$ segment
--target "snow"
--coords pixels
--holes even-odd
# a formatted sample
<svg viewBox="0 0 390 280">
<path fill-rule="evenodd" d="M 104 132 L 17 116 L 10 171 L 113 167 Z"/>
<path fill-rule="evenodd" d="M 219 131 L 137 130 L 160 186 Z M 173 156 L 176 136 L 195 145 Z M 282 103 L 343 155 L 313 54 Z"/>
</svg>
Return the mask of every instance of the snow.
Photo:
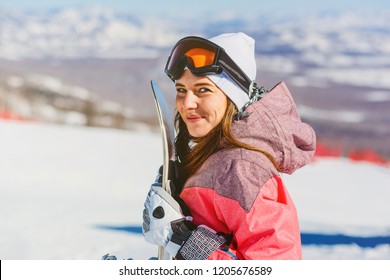
<svg viewBox="0 0 390 280">
<path fill-rule="evenodd" d="M 91 57 L 114 58 L 125 58 L 156 57 L 158 53 L 157 48 L 170 46 L 177 40 L 178 32 L 171 28 L 171 23 L 166 20 L 157 20 L 149 17 L 145 18 L 129 14 L 124 15 L 111 9 L 100 8 L 96 6 L 84 8 L 72 7 L 62 9 L 56 12 L 50 11 L 39 13 L 10 10 L 0 11 L 0 58 L 13 59 L 54 57 L 69 58 Z M 155 49 L 148 48 L 151 44 Z M 155 34 L 164 34 L 158 36 Z"/>
<path fill-rule="evenodd" d="M 140 133 L 101 129 L 53 126 L 38 124 L 0 123 L 0 222 L 0 259 L 98 259 L 107 252 L 121 254 L 126 257 L 148 258 L 154 252 L 153 247 L 146 244 L 141 236 L 99 229 L 99 226 L 140 225 L 141 221 L 143 198 L 146 194 L 151 180 L 160 164 L 161 153 L 160 136 L 145 132 Z"/>
<path fill-rule="evenodd" d="M 353 162 L 345 158 L 333 159 L 325 158 L 316 161 L 292 175 L 286 175 L 284 178 L 295 201 L 302 208 L 300 212 L 300 218 L 303 223 L 302 231 L 306 232 L 339 233 L 362 236 L 386 235 L 390 229 L 390 212 L 388 208 L 388 201 L 390 197 L 390 169 L 380 166 L 359 162 Z"/>
<path fill-rule="evenodd" d="M 365 113 L 357 111 L 339 110 L 329 110 L 321 109 L 303 105 L 299 105 L 298 108 L 301 116 L 313 120 L 324 120 L 337 122 L 352 123 L 359 123 L 363 121 L 366 117 Z"/>
<path fill-rule="evenodd" d="M 373 91 L 369 92 L 362 97 L 363 100 L 371 102 L 383 102 L 390 101 L 390 91 Z"/>
<path fill-rule="evenodd" d="M 190 34 L 210 37 L 226 30 L 246 30 L 256 37 L 258 32 L 263 32 L 262 36 L 258 38 L 262 43 L 257 46 L 257 52 L 261 53 L 265 50 L 273 51 L 279 47 L 299 52 L 295 56 L 303 61 L 319 64 L 326 67 L 336 62 L 350 65 L 355 63 L 357 56 L 361 56 L 370 64 L 382 56 L 388 62 L 390 47 L 388 18 L 390 13 L 387 9 L 379 13 L 371 11 L 358 12 L 354 10 L 338 14 L 320 14 L 314 13 L 309 16 L 301 17 L 297 15 L 278 17 L 275 13 L 271 15 L 267 14 L 249 15 L 245 18 L 233 13 L 222 12 L 215 17 L 199 19 L 199 15 L 186 14 L 186 18 L 178 23 L 178 17 L 153 16 L 120 11 L 97 6 L 75 7 L 64 8 L 57 11 L 30 12 L 11 9 L 0 10 L 0 58 L 12 59 L 56 57 L 63 58 L 98 57 L 105 58 L 122 58 L 157 57 L 165 48 L 170 48 L 179 38 Z"/>
<path fill-rule="evenodd" d="M 145 242 L 139 231 L 142 220 L 143 203 L 150 184 L 161 161 L 161 139 L 158 133 L 148 132 L 146 128 L 135 131 L 131 131 L 51 125 L 36 123 L 0 122 L 0 259 L 99 259 L 108 252 L 122 258 L 146 259 L 156 255 L 156 247 Z M 339 234 L 362 238 L 376 236 L 390 237 L 390 214 L 388 203 L 390 196 L 390 168 L 340 159 L 319 159 L 292 175 L 284 175 L 283 178 L 296 204 L 303 233 L 328 235 Z M 303 247 L 304 259 L 390 259 L 390 244 L 367 247 L 350 244 L 308 244 Z"/>
<path fill-rule="evenodd" d="M 87 89 L 77 86 L 66 85 L 62 80 L 58 78 L 53 76 L 33 73 L 29 73 L 26 78 L 26 82 L 31 84 L 37 87 L 42 88 L 56 94 L 59 94 L 65 96 L 71 96 L 78 99 L 85 100 L 92 99 L 93 97 L 91 93 Z M 14 80 L 18 79 L 19 80 L 18 84 L 23 86 L 24 80 L 19 77 L 12 76 L 11 75 L 12 79 L 8 78 L 14 83 L 11 85 L 17 85 Z"/>
<path fill-rule="evenodd" d="M 352 68 L 344 68 L 340 69 L 336 68 L 330 68 L 314 69 L 309 72 L 308 75 L 310 79 L 315 79 L 327 81 L 342 84 L 374 88 L 378 87 L 387 89 L 390 89 L 390 82 L 388 78 L 390 75 L 390 68 L 386 67 L 380 68 L 371 68 L 367 67 L 363 69 L 358 69 L 354 67 Z"/>
</svg>

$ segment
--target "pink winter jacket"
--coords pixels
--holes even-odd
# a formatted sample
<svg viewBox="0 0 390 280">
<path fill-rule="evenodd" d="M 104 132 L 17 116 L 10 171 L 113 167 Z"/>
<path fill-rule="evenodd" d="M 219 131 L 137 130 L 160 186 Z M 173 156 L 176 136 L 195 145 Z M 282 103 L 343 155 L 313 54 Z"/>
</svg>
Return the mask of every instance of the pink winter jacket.
<svg viewBox="0 0 390 280">
<path fill-rule="evenodd" d="M 265 97 L 249 106 L 246 111 L 251 112 L 250 116 L 233 123 L 233 133 L 241 141 L 257 147 L 271 155 L 277 162 L 277 170 L 270 160 L 261 153 L 239 148 L 221 149 L 208 158 L 199 171 L 188 179 L 180 195 L 191 211 L 194 223 L 198 225 L 205 225 L 217 231 L 233 235 L 229 251 L 215 250 L 208 259 L 302 259 L 300 233 L 296 209 L 278 172 L 290 174 L 310 161 L 314 153 L 316 140 L 314 131 L 310 126 L 302 122 L 297 112 L 296 106 L 290 93 L 284 82 L 280 82 Z"/>
</svg>

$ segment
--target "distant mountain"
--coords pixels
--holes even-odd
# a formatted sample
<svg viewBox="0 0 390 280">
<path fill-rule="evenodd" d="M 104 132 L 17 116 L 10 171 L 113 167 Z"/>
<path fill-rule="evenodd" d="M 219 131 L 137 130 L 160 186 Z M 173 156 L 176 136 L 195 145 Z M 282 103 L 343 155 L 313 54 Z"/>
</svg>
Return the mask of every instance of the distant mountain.
<svg viewBox="0 0 390 280">
<path fill-rule="evenodd" d="M 178 23 L 175 19 L 163 17 L 158 18 L 154 17 L 120 13 L 103 7 L 95 6 L 88 8 L 67 8 L 55 11 L 39 12 L 30 12 L 15 10 L 0 11 L 0 58 L 12 59 L 35 58 L 83 58 L 87 57 L 104 58 L 135 58 L 156 57 L 161 49 L 171 48 L 175 41 L 184 35 L 197 34 L 209 37 L 223 32 L 244 31 L 257 38 L 257 53 L 267 55 L 275 55 L 292 56 L 307 64 L 344 66 L 350 64 L 389 64 L 390 50 L 390 28 L 388 22 L 390 11 L 379 14 L 356 14 L 352 13 L 312 15 L 303 18 L 289 17 L 274 17 L 262 15 L 245 19 L 232 16 L 198 20 L 195 25 L 193 20 Z M 359 56 L 359 61 L 351 61 L 351 57 Z"/>
<path fill-rule="evenodd" d="M 156 55 L 156 49 L 170 46 L 177 37 L 177 30 L 172 29 L 169 24 L 152 18 L 142 18 L 130 15 L 123 15 L 110 10 L 99 7 L 93 7 L 88 9 L 67 8 L 62 10 L 38 13 L 18 11 L 0 11 L 0 57 L 11 59 L 36 58 L 75 58 L 88 57 L 111 58 L 125 58 L 152 57 Z"/>
</svg>

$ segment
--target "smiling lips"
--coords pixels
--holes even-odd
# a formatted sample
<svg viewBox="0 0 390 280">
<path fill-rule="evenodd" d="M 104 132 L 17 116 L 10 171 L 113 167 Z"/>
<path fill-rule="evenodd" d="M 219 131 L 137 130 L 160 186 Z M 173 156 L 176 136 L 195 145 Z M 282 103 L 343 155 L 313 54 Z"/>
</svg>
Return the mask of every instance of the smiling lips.
<svg viewBox="0 0 390 280">
<path fill-rule="evenodd" d="M 186 116 L 187 121 L 190 122 L 196 122 L 202 119 L 202 117 L 198 115 L 188 115 L 190 116 Z"/>
</svg>

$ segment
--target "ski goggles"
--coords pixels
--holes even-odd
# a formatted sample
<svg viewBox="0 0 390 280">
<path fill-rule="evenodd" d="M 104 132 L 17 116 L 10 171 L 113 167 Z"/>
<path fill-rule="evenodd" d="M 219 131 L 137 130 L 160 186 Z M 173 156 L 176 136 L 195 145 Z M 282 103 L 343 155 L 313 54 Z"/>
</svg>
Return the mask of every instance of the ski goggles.
<svg viewBox="0 0 390 280">
<path fill-rule="evenodd" d="M 228 55 L 223 48 L 212 42 L 200 37 L 190 36 L 182 39 L 174 46 L 166 64 L 165 71 L 169 78 L 174 81 L 180 78 L 186 68 L 187 67 L 195 76 L 203 76 L 215 74 L 219 74 L 225 71 L 228 76 L 248 94 L 252 82 L 248 76 L 242 70 Z"/>
</svg>

